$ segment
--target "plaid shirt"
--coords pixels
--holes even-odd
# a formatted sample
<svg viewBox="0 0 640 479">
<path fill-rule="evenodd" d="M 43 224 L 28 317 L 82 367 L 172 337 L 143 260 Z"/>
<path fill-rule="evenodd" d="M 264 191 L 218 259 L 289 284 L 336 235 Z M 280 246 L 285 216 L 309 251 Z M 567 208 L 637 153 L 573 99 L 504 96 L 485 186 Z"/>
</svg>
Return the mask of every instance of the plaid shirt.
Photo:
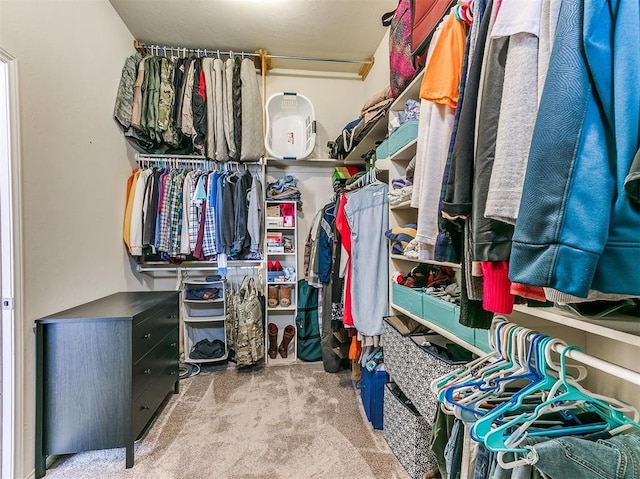
<svg viewBox="0 0 640 479">
<path fill-rule="evenodd" d="M 215 241 L 216 239 L 216 219 L 215 202 L 211 199 L 216 197 L 216 183 L 215 173 L 209 173 L 207 197 L 205 204 L 206 209 L 203 243 L 203 253 L 205 257 L 213 257 L 217 252 Z"/>
<path fill-rule="evenodd" d="M 182 231 L 183 196 L 183 185 L 186 174 L 186 170 L 178 170 L 173 178 L 171 190 L 170 203 L 170 212 L 169 216 L 170 220 L 170 236 L 171 240 L 169 254 L 170 256 L 175 257 L 180 256 L 180 250 Z"/>
<path fill-rule="evenodd" d="M 175 173 L 175 170 L 169 170 L 165 175 L 161 176 L 161 182 L 159 203 L 159 212 L 158 231 L 156 237 L 156 248 L 158 252 L 168 252 L 170 247 L 170 207 L 170 191 L 173 177 Z"/>
<path fill-rule="evenodd" d="M 194 171 L 190 187 L 190 196 L 189 217 L 188 221 L 189 229 L 189 236 L 190 250 L 195 252 L 202 208 L 202 200 L 196 198 L 196 194 L 198 183 L 204 180 L 204 176 L 201 171 Z"/>
</svg>

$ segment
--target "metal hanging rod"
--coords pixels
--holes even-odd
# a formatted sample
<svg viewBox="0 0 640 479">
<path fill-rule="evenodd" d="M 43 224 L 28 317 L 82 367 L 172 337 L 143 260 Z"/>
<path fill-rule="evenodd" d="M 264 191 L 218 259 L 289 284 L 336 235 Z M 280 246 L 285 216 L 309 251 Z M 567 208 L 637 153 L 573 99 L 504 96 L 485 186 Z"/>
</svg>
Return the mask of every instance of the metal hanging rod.
<svg viewBox="0 0 640 479">
<path fill-rule="evenodd" d="M 370 59 L 366 60 L 337 59 L 305 57 L 285 55 L 279 55 L 265 54 L 266 58 L 273 59 L 279 59 L 298 60 L 305 61 L 326 62 L 343 63 L 372 65 L 375 61 Z"/>
<path fill-rule="evenodd" d="M 361 60 L 345 59 L 321 58 L 307 57 L 287 55 L 279 55 L 271 54 L 261 49 L 262 53 L 255 53 L 227 51 L 222 51 L 218 49 L 196 48 L 177 47 L 147 44 L 134 40 L 134 49 L 139 50 L 162 56 L 168 53 L 175 53 L 179 56 L 186 56 L 187 53 L 202 56 L 227 56 L 236 55 L 252 57 L 264 57 L 268 59 L 280 59 L 302 61 L 327 62 L 356 64 L 367 65 L 374 65 L 374 59 Z"/>
<path fill-rule="evenodd" d="M 186 54 L 195 54 L 199 56 L 226 56 L 237 55 L 249 57 L 260 57 L 260 53 L 255 53 L 227 51 L 222 51 L 218 49 L 194 48 L 178 47 L 148 44 L 134 40 L 134 48 L 137 50 L 143 50 L 149 53 L 163 56 L 168 53 L 173 54 L 177 54 L 177 56 L 186 56 Z"/>
</svg>

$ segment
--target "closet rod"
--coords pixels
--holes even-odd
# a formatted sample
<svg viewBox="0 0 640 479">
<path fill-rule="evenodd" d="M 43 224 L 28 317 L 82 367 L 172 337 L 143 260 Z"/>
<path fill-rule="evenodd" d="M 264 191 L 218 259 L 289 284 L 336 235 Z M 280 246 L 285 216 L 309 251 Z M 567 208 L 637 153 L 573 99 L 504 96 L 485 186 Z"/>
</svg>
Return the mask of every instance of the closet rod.
<svg viewBox="0 0 640 479">
<path fill-rule="evenodd" d="M 632 370 L 587 354 L 571 347 L 564 346 L 560 344 L 553 344 L 553 351 L 562 355 L 564 351 L 565 356 L 586 365 L 639 386 L 640 386 L 640 373 Z M 493 323 L 489 331 L 492 336 L 495 332 L 495 327 L 500 321 L 509 322 L 507 317 L 500 315 L 495 315 Z"/>
<path fill-rule="evenodd" d="M 134 40 L 134 47 L 137 51 L 141 49 L 151 53 L 155 52 L 160 55 L 166 52 L 177 52 L 179 56 L 183 52 L 193 53 L 202 56 L 224 55 L 228 56 L 232 55 L 241 55 L 253 57 L 262 57 L 260 53 L 237 52 L 231 51 L 221 51 L 216 49 L 172 47 L 170 46 L 147 44 Z M 307 57 L 288 55 L 278 55 L 267 53 L 263 57 L 270 59 L 280 59 L 305 61 L 324 62 L 345 63 L 369 65 L 374 65 L 374 59 L 361 60 L 345 59 L 323 58 Z"/>
<path fill-rule="evenodd" d="M 571 348 L 566 354 L 567 357 L 586 365 L 594 368 L 634 384 L 640 386 L 640 373 L 634 371 L 589 355 L 580 351 Z M 561 354 L 568 347 L 557 345 L 552 348 L 558 353 Z"/>
<path fill-rule="evenodd" d="M 218 49 L 194 48 L 178 47 L 148 44 L 134 40 L 134 48 L 137 50 L 143 50 L 150 53 L 155 53 L 162 55 L 167 52 L 180 54 L 193 53 L 202 56 L 224 55 L 228 56 L 232 55 L 238 55 L 252 57 L 260 57 L 260 53 L 251 53 L 240 51 L 241 52 L 226 51 L 222 51 Z"/>
<path fill-rule="evenodd" d="M 196 155 L 169 154 L 142 154 L 140 153 L 135 155 L 137 159 L 178 159 L 199 160 L 197 161 L 207 160 L 206 156 Z"/>
</svg>

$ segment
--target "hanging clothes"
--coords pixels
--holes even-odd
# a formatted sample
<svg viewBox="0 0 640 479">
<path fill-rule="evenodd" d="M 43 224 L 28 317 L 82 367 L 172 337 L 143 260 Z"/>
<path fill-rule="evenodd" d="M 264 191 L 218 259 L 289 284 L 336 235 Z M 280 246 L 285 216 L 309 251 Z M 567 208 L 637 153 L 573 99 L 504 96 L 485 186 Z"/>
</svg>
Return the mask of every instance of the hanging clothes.
<svg viewBox="0 0 640 479">
<path fill-rule="evenodd" d="M 172 58 L 151 55 L 143 56 L 137 53 L 128 57 L 124 64 L 114 106 L 113 114 L 127 139 L 136 150 L 142 153 L 198 154 L 217 161 L 255 161 L 263 156 L 262 107 L 260 87 L 253 60 L 237 57 L 224 60 L 210 57 Z"/>
<path fill-rule="evenodd" d="M 388 313 L 388 285 L 386 281 L 380 281 L 379 278 L 388 278 L 388 243 L 383 233 L 388 229 L 388 185 L 381 182 L 374 182 L 348 194 L 348 200 L 344 207 L 344 214 L 348 222 L 351 235 L 351 255 L 352 266 L 350 271 L 351 311 L 354 325 L 363 336 L 379 336 L 382 332 L 383 317 Z"/>
<path fill-rule="evenodd" d="M 235 350 L 235 356 L 236 364 L 240 367 L 252 366 L 264 358 L 264 341 L 263 312 L 254 278 L 245 277 L 242 282 L 238 291 L 231 294 L 232 298 L 229 303 L 232 309 L 231 313 L 233 328 L 231 336 Z"/>
<path fill-rule="evenodd" d="M 247 259 L 258 260 L 262 258 L 261 248 L 263 235 L 261 197 L 261 182 L 248 171 L 210 171 L 167 168 L 147 168 L 142 170 L 135 169 L 127 182 L 127 201 L 123 226 L 123 239 L 131 255 L 152 260 L 163 260 L 178 262 L 188 259 L 204 260 L 214 260 L 221 254 L 225 254 L 224 246 L 228 244 L 232 259 Z M 256 197 L 249 199 L 249 192 L 255 188 Z M 224 207 L 228 208 L 229 214 L 225 214 Z"/>
</svg>

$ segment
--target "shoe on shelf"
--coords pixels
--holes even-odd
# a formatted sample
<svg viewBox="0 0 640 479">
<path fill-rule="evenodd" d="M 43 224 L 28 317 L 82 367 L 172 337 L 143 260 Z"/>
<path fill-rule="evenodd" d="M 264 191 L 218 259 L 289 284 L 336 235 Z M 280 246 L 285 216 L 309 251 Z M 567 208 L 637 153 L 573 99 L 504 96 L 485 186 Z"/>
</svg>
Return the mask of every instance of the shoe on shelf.
<svg viewBox="0 0 640 479">
<path fill-rule="evenodd" d="M 273 264 L 273 270 L 271 271 L 282 271 L 283 269 L 283 268 L 279 260 L 276 260 Z"/>
<path fill-rule="evenodd" d="M 273 261 L 269 260 L 268 261 L 267 265 L 268 271 L 274 271 L 274 265 Z"/>
<path fill-rule="evenodd" d="M 280 285 L 275 285 L 271 284 L 269 285 L 268 286 L 268 306 L 271 307 L 277 307 L 280 301 L 280 293 L 279 288 L 280 290 Z"/>
<path fill-rule="evenodd" d="M 267 328 L 268 330 L 268 355 L 270 359 L 276 359 L 278 352 L 277 338 L 278 334 L 278 329 L 277 325 L 273 323 L 269 323 Z"/>
<path fill-rule="evenodd" d="M 281 307 L 289 307 L 292 303 L 292 297 L 293 285 L 288 284 L 286 285 L 280 285 L 280 298 L 279 303 Z"/>
<path fill-rule="evenodd" d="M 278 350 L 282 358 L 287 358 L 288 354 L 288 348 L 291 341 L 294 338 L 296 330 L 293 325 L 287 325 L 283 332 L 283 338 Z"/>
</svg>

